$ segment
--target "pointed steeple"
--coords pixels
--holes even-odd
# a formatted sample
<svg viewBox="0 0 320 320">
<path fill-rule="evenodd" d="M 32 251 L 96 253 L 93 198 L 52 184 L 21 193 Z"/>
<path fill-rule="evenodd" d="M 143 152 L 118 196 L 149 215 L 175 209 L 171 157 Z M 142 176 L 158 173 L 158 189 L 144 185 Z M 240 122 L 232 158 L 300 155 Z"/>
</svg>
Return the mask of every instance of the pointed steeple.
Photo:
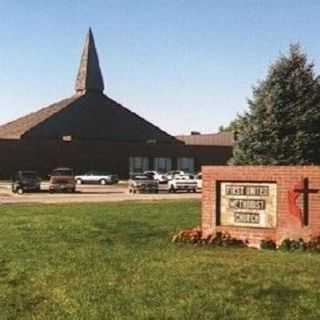
<svg viewBox="0 0 320 320">
<path fill-rule="evenodd" d="M 103 92 L 104 88 L 104 84 L 102 75 L 99 63 L 99 61 L 91 28 L 90 27 L 86 37 L 85 43 L 82 54 L 78 73 L 75 85 L 75 89 L 78 93 L 83 94 L 87 92 Z"/>
</svg>

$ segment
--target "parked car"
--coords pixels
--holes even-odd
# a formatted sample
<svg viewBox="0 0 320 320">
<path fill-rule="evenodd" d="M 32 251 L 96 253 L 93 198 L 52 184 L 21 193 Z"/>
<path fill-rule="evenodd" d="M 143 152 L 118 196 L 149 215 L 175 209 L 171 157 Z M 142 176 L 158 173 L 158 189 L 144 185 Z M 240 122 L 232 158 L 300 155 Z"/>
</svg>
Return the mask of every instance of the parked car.
<svg viewBox="0 0 320 320">
<path fill-rule="evenodd" d="M 76 190 L 76 186 L 74 177 L 73 170 L 69 168 L 58 168 L 53 170 L 50 176 L 49 187 L 49 192 L 58 192 L 56 191 L 65 192 L 75 192 Z"/>
<path fill-rule="evenodd" d="M 128 182 L 129 192 L 130 193 L 158 193 L 159 189 L 159 182 L 151 177 L 147 175 L 142 174 L 138 174 L 136 175 L 132 175 Z"/>
<path fill-rule="evenodd" d="M 181 190 L 184 191 L 192 192 L 196 192 L 197 188 L 197 180 L 193 178 L 195 177 L 192 175 L 175 175 L 168 183 L 168 191 L 171 192 L 176 192 Z"/>
<path fill-rule="evenodd" d="M 144 174 L 145 175 L 152 177 L 153 179 L 158 181 L 160 183 L 167 183 L 168 181 L 167 175 L 166 174 L 162 174 L 156 171 L 145 171 Z"/>
<path fill-rule="evenodd" d="M 92 171 L 90 171 L 86 173 L 85 174 L 76 176 L 75 180 L 77 184 L 84 184 L 89 183 L 105 185 L 118 183 L 119 179 L 118 175 L 102 172 Z"/>
<path fill-rule="evenodd" d="M 202 174 L 201 172 L 196 175 L 197 184 L 197 188 L 200 190 L 202 190 Z"/>
<path fill-rule="evenodd" d="M 38 176 L 37 172 L 33 171 L 18 171 L 15 175 L 12 180 L 12 192 L 15 193 L 22 194 L 25 192 L 31 191 L 35 192 L 39 192 L 41 189 L 40 185 L 41 181 L 40 177 Z"/>
<path fill-rule="evenodd" d="M 186 173 L 184 171 L 178 170 L 172 170 L 166 173 L 167 180 L 170 180 L 174 178 L 174 176 L 178 175 L 182 176 Z"/>
</svg>

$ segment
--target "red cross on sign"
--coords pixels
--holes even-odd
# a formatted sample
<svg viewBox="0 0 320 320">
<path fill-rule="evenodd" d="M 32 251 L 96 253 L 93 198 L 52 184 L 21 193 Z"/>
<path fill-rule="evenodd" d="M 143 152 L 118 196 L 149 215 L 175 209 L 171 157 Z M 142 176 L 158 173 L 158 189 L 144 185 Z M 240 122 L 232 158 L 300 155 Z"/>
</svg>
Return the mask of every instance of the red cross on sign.
<svg viewBox="0 0 320 320">
<path fill-rule="evenodd" d="M 302 224 L 306 226 L 309 224 L 309 194 L 316 193 L 319 191 L 316 189 L 309 189 L 309 179 L 307 178 L 303 178 L 302 181 L 293 186 L 293 190 L 288 192 L 289 209 L 290 213 L 295 216 L 298 217 Z M 303 210 L 297 205 L 297 201 L 301 194 L 303 195 Z"/>
</svg>

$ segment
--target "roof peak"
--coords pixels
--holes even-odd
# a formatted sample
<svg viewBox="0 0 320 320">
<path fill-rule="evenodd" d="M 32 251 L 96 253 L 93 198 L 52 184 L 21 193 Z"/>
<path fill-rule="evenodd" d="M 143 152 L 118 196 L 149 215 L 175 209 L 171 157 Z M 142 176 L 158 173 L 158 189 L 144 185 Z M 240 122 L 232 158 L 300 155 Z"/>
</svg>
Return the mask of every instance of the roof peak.
<svg viewBox="0 0 320 320">
<path fill-rule="evenodd" d="M 91 27 L 89 27 L 86 38 L 81 57 L 79 69 L 75 85 L 75 90 L 80 93 L 85 93 L 89 91 L 99 92 L 103 92 L 104 88 L 104 83 L 102 74 L 99 63 L 98 55 L 96 50 L 95 43 Z"/>
</svg>

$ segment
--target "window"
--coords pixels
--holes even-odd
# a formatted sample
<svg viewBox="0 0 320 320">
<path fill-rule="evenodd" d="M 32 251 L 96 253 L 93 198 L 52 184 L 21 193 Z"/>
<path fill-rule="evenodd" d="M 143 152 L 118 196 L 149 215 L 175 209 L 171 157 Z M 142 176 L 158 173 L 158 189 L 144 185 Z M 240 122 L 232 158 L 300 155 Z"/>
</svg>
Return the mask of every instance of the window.
<svg viewBox="0 0 320 320">
<path fill-rule="evenodd" d="M 159 157 L 154 159 L 154 168 L 155 170 L 161 172 L 165 172 L 163 173 L 170 171 L 172 168 L 172 163 L 171 158 Z"/>
<path fill-rule="evenodd" d="M 177 159 L 177 166 L 178 170 L 181 170 L 187 172 L 194 172 L 194 158 L 182 157 Z"/>
<path fill-rule="evenodd" d="M 129 160 L 129 167 L 130 173 L 139 173 L 148 170 L 149 166 L 149 162 L 147 157 L 130 157 Z"/>
</svg>

